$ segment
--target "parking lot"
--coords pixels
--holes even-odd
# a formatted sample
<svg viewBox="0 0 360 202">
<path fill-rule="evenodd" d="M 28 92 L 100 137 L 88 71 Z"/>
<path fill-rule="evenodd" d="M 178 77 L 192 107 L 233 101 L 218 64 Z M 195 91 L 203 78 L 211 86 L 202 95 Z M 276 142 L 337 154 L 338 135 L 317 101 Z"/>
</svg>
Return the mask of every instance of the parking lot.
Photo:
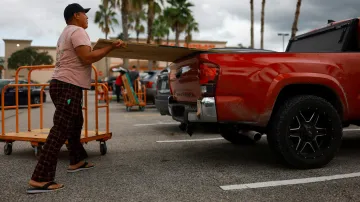
<svg viewBox="0 0 360 202">
<path fill-rule="evenodd" d="M 212 134 L 206 131 L 196 133 L 191 137 L 180 130 L 177 123 L 168 116 L 160 116 L 155 107 L 150 106 L 143 112 L 136 109 L 127 113 L 124 105 L 112 101 L 110 109 L 110 129 L 113 134 L 113 138 L 107 142 L 108 152 L 105 156 L 100 156 L 99 142 L 90 142 L 85 146 L 90 156 L 89 160 L 97 164 L 93 170 L 70 174 L 65 171 L 68 164 L 66 147 L 62 148 L 59 158 L 56 181 L 65 184 L 65 188 L 60 191 L 36 195 L 26 195 L 27 183 L 37 162 L 32 148 L 28 142 L 14 142 L 13 152 L 9 157 L 0 152 L 0 195 L 2 201 L 27 201 L 31 200 L 44 201 L 198 201 L 359 201 L 360 195 L 359 191 L 360 159 L 360 129 L 353 127 L 346 129 L 342 148 L 336 158 L 324 168 L 313 170 L 298 170 L 290 169 L 278 163 L 272 155 L 264 136 L 256 145 L 248 146 L 240 146 L 234 145 L 221 138 L 220 134 Z M 51 127 L 54 109 L 50 99 L 44 106 L 44 127 Z M 94 95 L 89 95 L 89 131 L 94 127 Z M 6 131 L 15 129 L 15 117 L 13 111 L 9 110 L 6 117 Z M 39 109 L 32 109 L 32 128 L 39 128 Z M 22 131 L 27 130 L 27 110 L 22 108 L 20 118 Z M 99 119 L 100 127 L 105 128 L 105 110 L 100 108 Z"/>
</svg>

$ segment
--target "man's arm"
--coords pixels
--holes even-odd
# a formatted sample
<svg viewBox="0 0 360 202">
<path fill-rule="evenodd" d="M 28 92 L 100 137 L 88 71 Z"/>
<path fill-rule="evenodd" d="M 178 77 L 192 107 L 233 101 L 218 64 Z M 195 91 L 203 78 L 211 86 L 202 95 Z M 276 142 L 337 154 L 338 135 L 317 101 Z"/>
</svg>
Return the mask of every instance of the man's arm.
<svg viewBox="0 0 360 202">
<path fill-rule="evenodd" d="M 76 53 L 78 57 L 82 60 L 83 63 L 87 64 L 91 64 L 96 62 L 100 60 L 104 57 L 111 51 L 114 49 L 114 46 L 112 45 L 99 49 L 93 51 L 92 52 L 91 47 L 83 45 L 84 46 L 79 46 L 75 48 Z"/>
<path fill-rule="evenodd" d="M 101 49 L 96 50 L 92 51 L 91 47 L 91 43 L 85 30 L 78 28 L 71 36 L 72 44 L 78 57 L 82 60 L 82 62 L 89 65 L 100 60 L 104 57 L 111 51 L 116 48 L 124 46 L 124 43 L 120 40 L 118 40 L 114 42 L 110 45 Z"/>
</svg>

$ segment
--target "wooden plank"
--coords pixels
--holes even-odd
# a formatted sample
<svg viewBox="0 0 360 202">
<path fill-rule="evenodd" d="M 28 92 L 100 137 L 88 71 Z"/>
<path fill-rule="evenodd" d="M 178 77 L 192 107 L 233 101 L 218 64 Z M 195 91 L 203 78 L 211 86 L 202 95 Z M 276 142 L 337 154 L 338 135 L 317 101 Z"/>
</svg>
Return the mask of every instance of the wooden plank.
<svg viewBox="0 0 360 202">
<path fill-rule="evenodd" d="M 210 52 L 210 50 L 205 50 L 190 48 L 174 46 L 159 45 L 128 42 L 126 43 L 126 47 L 118 48 L 110 52 L 107 56 L 108 57 L 122 58 L 135 59 L 151 60 L 158 61 L 165 61 L 172 62 L 183 57 L 187 56 L 191 54 L 205 52 Z M 94 50 L 99 49 L 112 44 L 114 40 L 99 39 L 93 48 Z"/>
</svg>

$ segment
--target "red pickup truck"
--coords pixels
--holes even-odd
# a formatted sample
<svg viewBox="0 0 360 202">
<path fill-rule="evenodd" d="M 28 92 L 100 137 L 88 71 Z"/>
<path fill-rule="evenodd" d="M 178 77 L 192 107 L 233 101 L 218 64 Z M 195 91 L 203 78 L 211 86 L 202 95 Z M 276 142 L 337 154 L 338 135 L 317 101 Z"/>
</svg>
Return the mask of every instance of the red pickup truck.
<svg viewBox="0 0 360 202">
<path fill-rule="evenodd" d="M 295 37 L 290 40 L 286 52 L 254 52 L 242 53 L 218 51 L 212 51 L 194 54 L 178 60 L 172 64 L 169 77 L 171 95 L 168 101 L 169 110 L 174 120 L 181 122 L 181 127 L 191 135 L 196 124 L 217 124 L 220 134 L 227 140 L 233 143 L 249 143 L 250 138 L 259 140 L 259 135 L 266 134 L 268 143 L 274 154 L 290 166 L 301 169 L 319 168 L 326 165 L 333 159 L 340 147 L 344 128 L 351 124 L 360 125 L 360 30 L 359 19 L 355 18 L 328 24 L 323 27 Z"/>
</svg>

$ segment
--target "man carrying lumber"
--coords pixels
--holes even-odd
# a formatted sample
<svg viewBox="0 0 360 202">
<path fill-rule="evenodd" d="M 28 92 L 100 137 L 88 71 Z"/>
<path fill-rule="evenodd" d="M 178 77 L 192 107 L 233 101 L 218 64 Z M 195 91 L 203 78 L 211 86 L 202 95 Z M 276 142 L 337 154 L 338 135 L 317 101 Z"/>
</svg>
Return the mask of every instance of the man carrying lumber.
<svg viewBox="0 0 360 202">
<path fill-rule="evenodd" d="M 64 185 L 54 182 L 56 170 L 58 154 L 64 143 L 68 140 L 70 163 L 67 171 L 71 173 L 92 168 L 94 165 L 85 161 L 88 155 L 80 141 L 83 122 L 82 105 L 82 89 L 90 89 L 91 81 L 92 63 L 99 61 L 115 48 L 124 46 L 123 42 L 119 40 L 108 46 L 98 50 L 92 51 L 91 42 L 87 33 L 85 30 L 88 26 L 88 18 L 86 14 L 91 8 L 85 9 L 78 4 L 73 3 L 67 6 L 64 11 L 64 17 L 67 25 L 60 36 L 57 45 L 56 63 L 50 86 L 50 96 L 56 108 L 53 120 L 54 124 L 50 131 L 30 181 L 28 182 L 32 188 L 27 189 L 27 193 L 41 193 L 56 190 L 64 187 Z"/>
</svg>

